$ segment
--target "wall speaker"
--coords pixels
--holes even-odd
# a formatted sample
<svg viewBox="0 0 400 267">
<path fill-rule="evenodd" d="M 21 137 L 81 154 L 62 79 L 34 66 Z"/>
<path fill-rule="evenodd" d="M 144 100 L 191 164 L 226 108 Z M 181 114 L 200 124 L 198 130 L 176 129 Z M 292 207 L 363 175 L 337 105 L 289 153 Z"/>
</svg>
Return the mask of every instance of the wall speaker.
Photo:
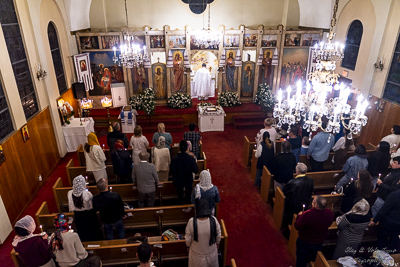
<svg viewBox="0 0 400 267">
<path fill-rule="evenodd" d="M 86 92 L 84 83 L 73 83 L 72 85 L 74 98 L 79 99 L 81 99 L 86 98 Z"/>
</svg>

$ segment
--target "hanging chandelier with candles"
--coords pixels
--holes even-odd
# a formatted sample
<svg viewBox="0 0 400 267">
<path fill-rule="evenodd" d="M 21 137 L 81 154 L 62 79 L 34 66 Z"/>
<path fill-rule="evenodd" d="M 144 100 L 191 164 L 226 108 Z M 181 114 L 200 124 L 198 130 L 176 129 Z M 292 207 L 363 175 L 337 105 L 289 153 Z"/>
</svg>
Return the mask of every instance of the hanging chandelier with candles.
<svg viewBox="0 0 400 267">
<path fill-rule="evenodd" d="M 146 46 L 140 47 L 140 45 L 135 43 L 134 36 L 129 35 L 128 24 L 128 18 L 127 5 L 126 0 L 125 1 L 126 25 L 126 32 L 123 33 L 124 37 L 123 43 L 120 47 L 120 53 L 118 57 L 116 54 L 117 47 L 113 47 L 114 55 L 112 59 L 114 63 L 120 66 L 124 66 L 125 68 L 129 68 L 138 67 L 148 60 L 147 52 L 146 50 Z"/>
<path fill-rule="evenodd" d="M 293 125 L 303 120 L 303 128 L 309 131 L 315 131 L 319 128 L 326 132 L 339 133 L 341 124 L 350 131 L 348 138 L 351 139 L 353 134 L 358 134 L 361 130 L 362 126 L 366 125 L 368 119 L 364 114 L 365 110 L 368 106 L 367 99 L 363 100 L 363 96 L 359 94 L 356 108 L 352 108 L 348 103 L 348 98 L 351 92 L 350 88 L 338 83 L 339 75 L 334 72 L 336 68 L 336 62 L 343 58 L 344 45 L 333 42 L 335 34 L 333 30 L 336 23 L 336 15 L 339 0 L 336 0 L 330 27 L 330 31 L 327 37 L 327 43 L 321 42 L 315 46 L 312 56 L 317 63 L 315 71 L 307 75 L 309 76 L 305 86 L 300 80 L 297 84 L 297 91 L 292 95 L 292 89 L 289 85 L 286 90 L 286 97 L 280 88 L 277 94 L 277 103 L 274 108 L 273 116 L 278 119 L 278 128 L 284 124 Z M 326 127 L 321 126 L 323 121 L 327 122 Z"/>
<path fill-rule="evenodd" d="M 203 29 L 201 30 L 196 30 L 191 33 L 197 37 L 193 39 L 193 44 L 197 46 L 202 49 L 218 49 L 219 45 L 219 32 L 216 30 L 211 29 L 211 21 L 210 2 L 208 5 L 208 27 L 209 28 L 205 29 L 204 24 L 204 18 L 203 21 Z"/>
</svg>

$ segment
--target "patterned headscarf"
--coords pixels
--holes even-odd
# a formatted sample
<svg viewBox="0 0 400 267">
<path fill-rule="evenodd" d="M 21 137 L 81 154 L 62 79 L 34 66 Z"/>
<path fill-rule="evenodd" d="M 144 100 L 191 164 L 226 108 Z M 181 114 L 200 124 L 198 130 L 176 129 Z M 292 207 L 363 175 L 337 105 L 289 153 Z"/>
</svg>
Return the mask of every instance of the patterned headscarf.
<svg viewBox="0 0 400 267">
<path fill-rule="evenodd" d="M 363 198 L 355 204 L 354 205 L 350 211 L 345 214 L 351 214 L 360 215 L 364 216 L 364 215 L 368 214 L 369 210 L 370 210 L 370 206 L 368 202 Z"/>
<path fill-rule="evenodd" d="M 100 146 L 97 136 L 93 133 L 91 133 L 87 136 L 88 142 L 87 141 L 88 145 L 92 146 L 94 145 L 98 145 Z"/>
<path fill-rule="evenodd" d="M 214 185 L 212 184 L 210 172 L 206 170 L 204 170 L 200 173 L 199 180 L 200 180 L 199 184 L 196 185 L 195 190 L 195 198 L 197 199 L 201 199 L 201 190 L 199 189 L 203 189 L 203 191 L 206 191 L 212 188 Z"/>
<path fill-rule="evenodd" d="M 124 148 L 124 144 L 122 140 L 116 140 L 115 145 L 114 143 L 114 148 L 117 150 L 123 150 Z"/>
<path fill-rule="evenodd" d="M 15 227 L 23 228 L 29 232 L 29 235 L 25 236 L 20 236 L 16 235 L 13 240 L 12 244 L 15 248 L 18 244 L 18 243 L 34 236 L 33 234 L 34 230 L 35 232 L 36 226 L 34 219 L 31 216 L 27 215 L 26 216 L 22 218 L 16 222 Z"/>
<path fill-rule="evenodd" d="M 81 175 L 75 177 L 73 181 L 73 185 L 72 194 L 76 197 L 80 197 L 85 190 L 86 188 L 86 182 L 85 178 Z"/>
<path fill-rule="evenodd" d="M 156 147 L 159 149 L 165 148 L 165 138 L 164 136 L 160 136 L 157 143 Z"/>
<path fill-rule="evenodd" d="M 53 222 L 55 227 L 56 227 L 56 231 L 52 234 L 49 245 L 50 245 L 51 251 L 55 252 L 56 251 L 63 250 L 63 239 L 61 233 L 66 230 L 68 229 L 68 223 L 66 219 L 64 214 L 57 214 L 54 218 Z"/>
</svg>

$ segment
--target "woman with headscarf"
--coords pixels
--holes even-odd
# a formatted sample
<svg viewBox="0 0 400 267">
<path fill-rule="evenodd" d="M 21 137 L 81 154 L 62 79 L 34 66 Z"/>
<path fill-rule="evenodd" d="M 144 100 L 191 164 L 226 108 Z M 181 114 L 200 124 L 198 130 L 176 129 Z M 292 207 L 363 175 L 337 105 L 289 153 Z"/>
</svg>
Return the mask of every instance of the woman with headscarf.
<svg viewBox="0 0 400 267">
<path fill-rule="evenodd" d="M 94 133 L 90 133 L 87 138 L 88 142 L 84 146 L 84 151 L 86 166 L 86 172 L 92 172 L 97 183 L 101 178 L 108 179 L 105 162 L 106 161 L 106 157 L 100 145 L 97 137 Z"/>
<path fill-rule="evenodd" d="M 86 182 L 85 178 L 81 174 L 73 179 L 73 189 L 67 192 L 69 208 L 69 212 L 74 212 L 74 219 L 78 234 L 82 242 L 88 241 L 92 241 L 101 240 L 102 238 L 101 226 L 96 213 L 93 209 L 93 205 L 92 203 L 93 197 L 92 193 L 86 190 Z"/>
<path fill-rule="evenodd" d="M 87 258 L 88 254 L 83 246 L 78 234 L 70 230 L 66 219 L 64 214 L 57 214 L 54 219 L 54 226 L 56 227 L 56 231 L 52 235 L 49 244 L 51 252 L 54 254 L 57 262 L 60 267 L 70 267 L 68 266 L 83 267 L 85 264 L 85 259 Z"/>
<path fill-rule="evenodd" d="M 126 150 L 124 146 L 124 142 L 121 140 L 117 140 L 114 145 L 114 150 L 112 151 L 111 156 L 113 167 L 114 174 L 118 176 L 118 182 L 123 184 L 126 183 L 131 183 L 132 181 L 131 175 L 132 169 L 132 161 L 131 154 Z"/>
<path fill-rule="evenodd" d="M 391 155 L 390 154 L 390 145 L 389 143 L 385 141 L 381 141 L 378 148 L 368 159 L 368 170 L 370 173 L 372 177 L 372 181 L 375 188 L 375 186 L 378 178 L 379 178 L 379 174 L 383 175 L 387 171 L 390 164 Z"/>
<path fill-rule="evenodd" d="M 362 199 L 353 206 L 351 210 L 344 215 L 337 218 L 336 221 L 338 229 L 339 229 L 338 234 L 337 244 L 333 255 L 333 259 L 337 259 L 344 256 L 354 256 L 353 251 L 357 251 L 363 237 L 364 231 L 368 225 L 371 218 L 370 207 L 369 203 L 364 199 Z"/>
<path fill-rule="evenodd" d="M 159 123 L 157 127 L 158 129 L 159 130 L 155 133 L 154 134 L 152 138 L 152 143 L 155 145 L 157 145 L 158 140 L 160 136 L 164 136 L 165 138 L 165 144 L 166 148 L 171 149 L 171 145 L 173 144 L 173 140 L 171 134 L 167 132 L 165 132 L 165 127 L 164 123 Z"/>
<path fill-rule="evenodd" d="M 196 206 L 201 199 L 206 199 L 208 202 L 213 215 L 215 214 L 215 204 L 220 202 L 220 197 L 218 189 L 215 185 L 212 184 L 211 176 L 209 171 L 205 170 L 203 170 L 200 174 L 199 180 L 201 181 L 195 186 L 195 187 L 192 194 L 192 203 Z"/>
<path fill-rule="evenodd" d="M 213 216 L 207 200 L 205 199 L 201 199 L 196 207 L 196 216 L 190 219 L 186 227 L 185 236 L 186 245 L 189 249 L 189 267 L 219 267 L 218 258 L 218 248 L 221 238 L 221 229 L 217 219 Z"/>
<path fill-rule="evenodd" d="M 19 255 L 19 257 L 23 262 L 26 266 L 31 266 L 36 267 L 40 266 L 49 267 L 54 267 L 56 266 L 53 260 L 50 252 L 48 247 L 47 234 L 32 234 L 36 229 L 36 225 L 34 220 L 31 216 L 27 215 L 16 222 L 14 229 L 17 235 L 14 238 L 12 244 L 15 250 Z"/>
<path fill-rule="evenodd" d="M 140 161 L 139 155 L 142 151 L 146 150 L 147 146 L 149 146 L 149 143 L 147 139 L 143 134 L 142 136 L 142 130 L 141 126 L 137 125 L 134 129 L 134 135 L 131 137 L 130 144 L 132 148 L 132 162 L 137 165 Z"/>
<path fill-rule="evenodd" d="M 165 147 L 165 138 L 164 136 L 160 136 L 159 138 L 156 146 L 152 148 L 152 163 L 155 165 L 158 177 L 160 182 L 164 182 L 168 180 L 169 171 L 169 167 L 171 162 L 170 152 L 168 148 Z"/>
<path fill-rule="evenodd" d="M 269 169 L 271 164 L 274 157 L 274 145 L 272 141 L 270 139 L 270 133 L 266 130 L 263 134 L 263 139 L 261 143 L 257 146 L 257 150 L 256 151 L 255 156 L 257 159 L 257 168 L 255 180 L 255 184 L 257 187 L 261 187 L 261 178 L 263 170 L 264 165 L 265 166 Z"/>
</svg>

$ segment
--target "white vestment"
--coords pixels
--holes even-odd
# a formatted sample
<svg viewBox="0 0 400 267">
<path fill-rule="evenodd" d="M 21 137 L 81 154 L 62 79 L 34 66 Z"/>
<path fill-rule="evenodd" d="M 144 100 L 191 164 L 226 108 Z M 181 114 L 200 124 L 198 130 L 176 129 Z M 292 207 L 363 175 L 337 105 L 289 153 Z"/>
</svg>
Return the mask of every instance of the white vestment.
<svg viewBox="0 0 400 267">
<path fill-rule="evenodd" d="M 194 88 L 193 88 L 195 97 L 196 96 L 205 97 L 207 97 L 211 95 L 211 77 L 210 73 L 206 68 L 202 67 L 196 73 L 194 79 Z"/>
</svg>

